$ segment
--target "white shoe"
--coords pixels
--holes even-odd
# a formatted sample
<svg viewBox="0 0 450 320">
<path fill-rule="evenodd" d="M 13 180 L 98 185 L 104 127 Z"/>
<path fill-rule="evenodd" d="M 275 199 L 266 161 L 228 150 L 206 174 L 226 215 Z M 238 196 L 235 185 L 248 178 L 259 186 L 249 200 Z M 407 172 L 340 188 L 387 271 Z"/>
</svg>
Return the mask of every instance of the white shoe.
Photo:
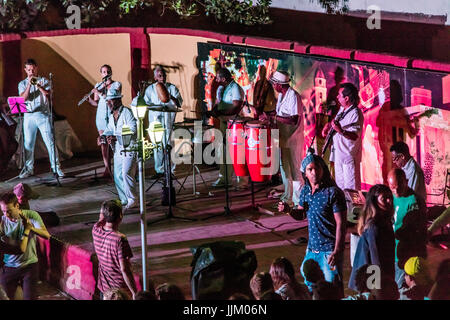
<svg viewBox="0 0 450 320">
<path fill-rule="evenodd" d="M 27 178 L 33 175 L 33 171 L 31 170 L 32 171 L 26 170 L 25 168 L 20 172 L 19 177 L 21 179 Z"/>
<path fill-rule="evenodd" d="M 56 171 L 56 172 L 58 176 L 59 177 L 61 178 L 65 176 L 64 172 L 58 167 Z"/>
</svg>

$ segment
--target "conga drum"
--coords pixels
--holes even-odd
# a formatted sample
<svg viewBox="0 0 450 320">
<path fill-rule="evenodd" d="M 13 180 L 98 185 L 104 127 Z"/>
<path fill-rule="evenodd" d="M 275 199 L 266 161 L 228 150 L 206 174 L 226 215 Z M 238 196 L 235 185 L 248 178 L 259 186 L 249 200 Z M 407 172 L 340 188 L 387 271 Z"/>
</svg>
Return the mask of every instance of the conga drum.
<svg viewBox="0 0 450 320">
<path fill-rule="evenodd" d="M 271 179 L 271 174 L 270 170 L 271 164 L 271 139 L 270 128 L 268 125 L 257 120 L 256 120 L 245 123 L 245 158 L 248 170 L 252 181 L 257 182 L 263 182 Z"/>
<path fill-rule="evenodd" d="M 244 126 L 246 120 L 242 119 L 229 119 L 227 127 L 227 140 L 228 148 L 232 162 L 233 168 L 235 172 L 236 176 L 248 176 L 249 174 L 246 164 L 245 157 L 245 130 Z"/>
</svg>

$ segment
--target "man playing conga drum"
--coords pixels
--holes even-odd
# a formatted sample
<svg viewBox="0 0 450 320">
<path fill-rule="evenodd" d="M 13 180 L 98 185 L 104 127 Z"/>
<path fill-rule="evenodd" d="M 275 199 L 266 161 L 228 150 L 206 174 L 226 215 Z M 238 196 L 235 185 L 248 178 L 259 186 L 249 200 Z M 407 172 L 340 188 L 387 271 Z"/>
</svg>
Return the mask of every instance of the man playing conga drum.
<svg viewBox="0 0 450 320">
<path fill-rule="evenodd" d="M 270 120 L 276 124 L 279 130 L 279 140 L 281 152 L 281 172 L 284 188 L 284 192 L 280 199 L 281 201 L 298 205 L 300 190 L 303 184 L 303 179 L 300 173 L 300 167 L 303 156 L 304 135 L 303 110 L 300 94 L 293 89 L 290 85 L 290 77 L 289 73 L 282 71 L 275 71 L 270 80 L 274 88 L 278 93 L 278 98 L 276 108 L 276 112 L 271 115 L 263 113 L 259 119 L 263 121 Z"/>
</svg>

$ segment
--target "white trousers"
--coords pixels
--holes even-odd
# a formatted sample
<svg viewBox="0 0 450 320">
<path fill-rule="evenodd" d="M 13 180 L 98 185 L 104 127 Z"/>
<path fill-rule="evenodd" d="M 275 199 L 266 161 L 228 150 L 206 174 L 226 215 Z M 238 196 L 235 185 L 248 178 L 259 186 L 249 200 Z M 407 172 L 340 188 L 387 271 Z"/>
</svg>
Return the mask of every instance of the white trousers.
<svg viewBox="0 0 450 320">
<path fill-rule="evenodd" d="M 36 140 L 37 131 L 39 130 L 40 132 L 48 152 L 50 161 L 51 167 L 54 172 L 60 167 L 58 153 L 53 141 L 53 135 L 51 129 L 50 115 L 40 112 L 36 112 L 32 113 L 24 113 L 24 138 L 25 160 L 24 170 L 32 172 L 34 168 L 34 151 Z M 55 166 L 55 161 L 56 163 L 56 169 Z"/>
<path fill-rule="evenodd" d="M 118 192 L 119 197 L 123 205 L 135 202 L 136 200 L 136 192 L 135 187 L 136 181 L 135 179 L 137 163 L 137 156 L 135 152 L 127 152 L 126 155 L 116 150 L 114 157 L 114 180 L 116 188 Z"/>
</svg>

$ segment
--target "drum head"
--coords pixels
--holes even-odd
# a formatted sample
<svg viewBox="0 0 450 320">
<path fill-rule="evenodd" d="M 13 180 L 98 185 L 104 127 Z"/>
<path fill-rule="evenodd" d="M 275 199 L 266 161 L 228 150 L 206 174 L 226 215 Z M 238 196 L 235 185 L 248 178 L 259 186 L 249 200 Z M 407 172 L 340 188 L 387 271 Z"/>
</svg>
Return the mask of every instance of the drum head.
<svg viewBox="0 0 450 320">
<path fill-rule="evenodd" d="M 245 124 L 245 127 L 254 128 L 267 128 L 267 124 L 261 121 L 257 120 L 253 120 L 248 122 Z"/>
</svg>

